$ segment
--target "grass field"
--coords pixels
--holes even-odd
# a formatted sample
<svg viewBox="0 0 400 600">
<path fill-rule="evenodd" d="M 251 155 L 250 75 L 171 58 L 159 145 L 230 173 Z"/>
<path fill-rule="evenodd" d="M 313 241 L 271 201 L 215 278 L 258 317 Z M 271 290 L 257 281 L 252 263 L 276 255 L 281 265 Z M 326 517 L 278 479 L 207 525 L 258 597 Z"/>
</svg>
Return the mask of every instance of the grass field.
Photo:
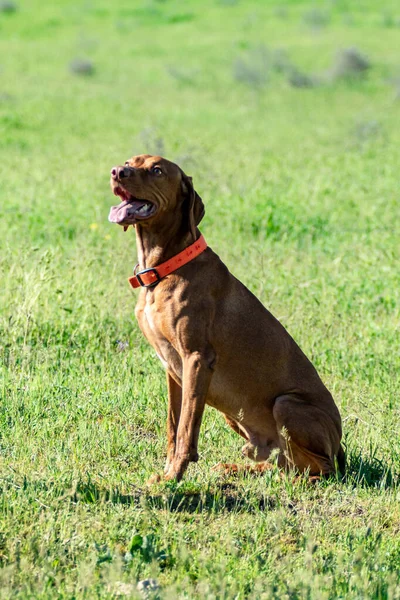
<svg viewBox="0 0 400 600">
<path fill-rule="evenodd" d="M 326 2 L 231 0 L 53 2 L 0 2 L 0 400 L 0 597 L 27 599 L 140 598 L 273 599 L 400 599 L 400 348 L 399 195 L 400 173 L 400 6 L 394 1 Z M 138 330 L 134 317 L 135 294 L 126 284 L 136 259 L 135 233 L 108 224 L 110 167 L 140 152 L 160 153 L 177 162 L 191 175 L 207 209 L 201 232 L 230 268 L 282 322 L 312 360 L 337 401 L 343 416 L 348 478 L 312 485 L 272 471 L 261 478 L 225 478 L 210 469 L 217 461 L 238 461 L 242 444 L 216 411 L 207 408 L 199 442 L 200 460 L 179 484 L 145 485 L 150 475 L 162 469 L 165 458 L 166 385 L 162 367 Z M 350 47 L 360 60 L 354 68 L 337 54 Z M 158 589 L 137 592 L 137 581 L 154 578 Z"/>
</svg>

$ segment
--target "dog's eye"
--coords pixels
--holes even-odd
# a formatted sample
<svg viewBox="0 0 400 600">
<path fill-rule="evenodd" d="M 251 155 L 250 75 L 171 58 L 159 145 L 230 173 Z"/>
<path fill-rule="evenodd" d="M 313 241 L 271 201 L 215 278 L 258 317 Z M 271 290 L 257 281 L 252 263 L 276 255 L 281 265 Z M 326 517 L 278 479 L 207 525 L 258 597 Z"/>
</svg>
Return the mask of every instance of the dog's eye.
<svg viewBox="0 0 400 600">
<path fill-rule="evenodd" d="M 156 166 L 154 168 L 153 166 L 151 170 L 152 172 L 152 173 L 156 175 L 161 175 L 162 173 L 162 169 L 161 171 L 160 167 Z"/>
<path fill-rule="evenodd" d="M 130 166 L 129 161 L 126 161 L 124 164 L 124 166 Z"/>
</svg>

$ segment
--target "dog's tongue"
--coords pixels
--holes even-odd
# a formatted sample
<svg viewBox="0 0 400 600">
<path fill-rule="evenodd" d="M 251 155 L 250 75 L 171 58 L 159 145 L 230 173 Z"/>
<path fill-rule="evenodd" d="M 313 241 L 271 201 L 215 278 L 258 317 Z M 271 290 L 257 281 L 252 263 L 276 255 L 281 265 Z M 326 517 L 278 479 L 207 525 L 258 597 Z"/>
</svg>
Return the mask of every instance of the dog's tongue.
<svg viewBox="0 0 400 600">
<path fill-rule="evenodd" d="M 141 200 L 130 200 L 129 204 L 136 210 L 140 209 L 145 203 L 145 201 Z M 126 225 L 123 227 L 124 231 L 125 233 L 129 227 L 129 225 Z"/>
</svg>

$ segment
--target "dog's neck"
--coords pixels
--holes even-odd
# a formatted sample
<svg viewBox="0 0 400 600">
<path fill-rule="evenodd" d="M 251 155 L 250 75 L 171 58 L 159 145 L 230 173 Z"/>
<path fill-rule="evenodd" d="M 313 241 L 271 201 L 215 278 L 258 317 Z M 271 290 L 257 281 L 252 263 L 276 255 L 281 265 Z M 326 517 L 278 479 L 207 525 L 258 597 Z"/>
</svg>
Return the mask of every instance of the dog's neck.
<svg viewBox="0 0 400 600">
<path fill-rule="evenodd" d="M 136 236 L 138 263 L 140 271 L 146 269 L 155 267 L 168 260 L 183 250 L 195 241 L 192 235 L 189 231 L 185 233 L 169 229 L 169 231 L 153 231 L 149 228 L 136 224 Z M 196 239 L 200 233 L 197 230 Z"/>
</svg>

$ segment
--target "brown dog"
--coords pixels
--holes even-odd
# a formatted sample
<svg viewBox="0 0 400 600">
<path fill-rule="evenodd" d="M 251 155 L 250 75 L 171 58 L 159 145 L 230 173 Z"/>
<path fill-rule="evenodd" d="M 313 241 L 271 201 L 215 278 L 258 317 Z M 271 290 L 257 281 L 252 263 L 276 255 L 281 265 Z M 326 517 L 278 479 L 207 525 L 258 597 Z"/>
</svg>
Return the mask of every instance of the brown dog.
<svg viewBox="0 0 400 600">
<path fill-rule="evenodd" d="M 344 471 L 344 455 L 341 445 L 341 418 L 331 395 L 322 382 L 314 367 L 284 328 L 246 287 L 232 275 L 216 254 L 208 247 L 192 260 L 159 280 L 155 267 L 159 266 L 201 240 L 198 225 L 204 215 L 204 205 L 192 185 L 192 181 L 177 165 L 158 156 L 140 155 L 111 170 L 111 187 L 123 202 L 111 208 L 109 220 L 123 226 L 125 230 L 131 225 L 135 225 L 141 284 L 153 278 L 150 286 L 141 288 L 135 312 L 141 329 L 166 368 L 168 389 L 168 444 L 165 478 L 181 480 L 189 462 L 198 460 L 197 445 L 205 403 L 222 411 L 229 425 L 247 441 L 243 449 L 244 455 L 260 463 L 259 470 L 266 468 L 272 451 L 278 454 L 278 465 L 303 472 L 309 470 L 310 475 L 327 475 L 336 471 L 336 464 Z"/>
</svg>

